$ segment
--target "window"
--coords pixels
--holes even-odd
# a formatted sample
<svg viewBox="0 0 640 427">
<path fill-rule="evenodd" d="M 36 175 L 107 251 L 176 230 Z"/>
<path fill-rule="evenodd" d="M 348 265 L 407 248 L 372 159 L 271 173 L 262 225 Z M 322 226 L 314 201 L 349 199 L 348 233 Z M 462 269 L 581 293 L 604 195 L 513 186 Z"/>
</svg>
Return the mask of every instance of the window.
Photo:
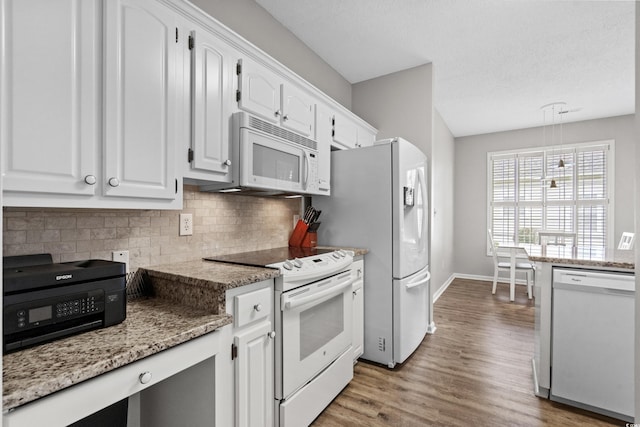
<svg viewBox="0 0 640 427">
<path fill-rule="evenodd" d="M 540 230 L 562 231 L 576 234 L 578 247 L 589 252 L 601 252 L 612 243 L 612 210 L 611 206 L 613 166 L 613 141 L 542 148 L 517 151 L 488 153 L 488 225 L 497 244 L 538 244 Z M 564 162 L 565 168 L 557 167 L 561 158 Z M 557 188 L 549 188 L 552 179 Z"/>
</svg>

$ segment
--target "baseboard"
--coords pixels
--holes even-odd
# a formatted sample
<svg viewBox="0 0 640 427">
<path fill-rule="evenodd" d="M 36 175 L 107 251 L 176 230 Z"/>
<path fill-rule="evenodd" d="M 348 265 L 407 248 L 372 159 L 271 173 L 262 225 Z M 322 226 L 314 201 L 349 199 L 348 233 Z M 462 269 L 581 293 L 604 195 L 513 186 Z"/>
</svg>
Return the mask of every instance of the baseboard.
<svg viewBox="0 0 640 427">
<path fill-rule="evenodd" d="M 446 290 L 456 277 L 456 275 L 452 274 L 445 282 L 433 295 L 433 303 L 435 303 L 438 299 Z"/>
</svg>

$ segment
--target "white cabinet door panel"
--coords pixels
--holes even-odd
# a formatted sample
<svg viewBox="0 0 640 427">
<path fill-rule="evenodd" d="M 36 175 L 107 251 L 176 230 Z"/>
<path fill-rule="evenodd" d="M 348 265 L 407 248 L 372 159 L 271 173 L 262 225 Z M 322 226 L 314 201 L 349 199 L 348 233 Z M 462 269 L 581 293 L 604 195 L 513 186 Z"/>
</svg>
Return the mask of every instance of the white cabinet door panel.
<svg viewBox="0 0 640 427">
<path fill-rule="evenodd" d="M 235 335 L 234 342 L 238 349 L 238 356 L 236 370 L 236 427 L 259 427 L 272 425 L 273 417 L 274 398 L 273 393 L 274 388 L 273 379 L 273 341 L 268 335 L 271 331 L 271 322 L 264 322 Z"/>
<path fill-rule="evenodd" d="M 335 113 L 333 120 L 333 141 L 342 145 L 347 148 L 355 148 L 357 141 L 357 126 L 345 116 Z"/>
<path fill-rule="evenodd" d="M 281 103 L 280 94 L 280 88 L 282 81 L 276 74 L 250 60 L 244 58 L 238 61 L 241 68 L 241 72 L 239 76 L 240 98 L 238 102 L 238 107 L 243 110 L 253 113 L 273 123 L 279 123 L 281 112 L 280 107 Z"/>
<path fill-rule="evenodd" d="M 85 184 L 85 177 L 98 175 L 95 156 L 99 142 L 98 112 L 99 86 L 97 82 L 99 59 L 95 53 L 99 40 L 99 9 L 95 1 L 50 0 L 5 0 L 0 8 L 0 27 L 3 51 L 0 57 L 1 80 L 0 85 L 0 134 L 4 175 L 4 191 L 12 191 L 94 195 L 97 186 Z"/>
<path fill-rule="evenodd" d="M 175 195 L 174 167 L 176 89 L 177 33 L 174 14 L 159 3 L 136 0 L 113 0 L 105 3 L 105 176 L 105 195 L 173 199 Z"/>
<path fill-rule="evenodd" d="M 291 84 L 282 84 L 282 126 L 305 136 L 309 136 L 313 134 L 314 113 L 314 100 L 308 96 L 301 90 Z"/>
<path fill-rule="evenodd" d="M 192 145 L 194 153 L 192 168 L 204 170 L 220 174 L 215 180 L 228 182 L 231 180 L 230 171 L 229 132 L 230 112 L 229 97 L 233 90 L 232 74 L 235 63 L 234 56 L 224 49 L 222 42 L 203 30 L 197 30 L 190 32 L 193 39 L 193 47 L 191 52 L 192 104 L 192 130 L 193 140 Z"/>
</svg>

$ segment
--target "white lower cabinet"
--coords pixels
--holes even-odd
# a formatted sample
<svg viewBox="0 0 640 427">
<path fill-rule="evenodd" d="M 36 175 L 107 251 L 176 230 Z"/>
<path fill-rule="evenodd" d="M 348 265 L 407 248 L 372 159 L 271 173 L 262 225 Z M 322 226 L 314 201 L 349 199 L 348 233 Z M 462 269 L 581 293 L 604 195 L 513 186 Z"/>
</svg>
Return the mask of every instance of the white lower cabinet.
<svg viewBox="0 0 640 427">
<path fill-rule="evenodd" d="M 352 341 L 354 364 L 363 353 L 364 337 L 364 259 L 356 259 L 352 266 L 353 283 L 352 287 L 353 303 L 353 328 Z"/>
<path fill-rule="evenodd" d="M 234 382 L 233 387 L 235 400 L 233 425 L 237 427 L 259 427 L 272 426 L 274 421 L 274 341 L 275 333 L 273 329 L 273 279 L 227 291 L 226 302 L 227 312 L 233 316 L 231 357 L 233 361 Z"/>
</svg>

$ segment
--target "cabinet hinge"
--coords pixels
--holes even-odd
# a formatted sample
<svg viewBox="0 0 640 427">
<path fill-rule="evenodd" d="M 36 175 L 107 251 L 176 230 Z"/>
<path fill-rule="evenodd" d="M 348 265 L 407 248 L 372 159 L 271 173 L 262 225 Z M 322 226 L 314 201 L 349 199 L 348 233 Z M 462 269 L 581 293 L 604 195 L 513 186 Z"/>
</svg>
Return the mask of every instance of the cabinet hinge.
<svg viewBox="0 0 640 427">
<path fill-rule="evenodd" d="M 236 74 L 239 75 L 241 74 L 242 70 L 242 64 L 239 62 L 238 61 L 236 68 Z"/>
<path fill-rule="evenodd" d="M 192 50 L 194 47 L 194 40 L 193 36 L 190 35 L 188 39 L 188 46 L 189 50 Z"/>
<path fill-rule="evenodd" d="M 336 130 L 332 129 L 332 134 L 331 132 L 332 137 L 335 137 L 335 131 Z"/>
<path fill-rule="evenodd" d="M 241 99 L 241 92 L 242 91 L 238 90 L 236 92 L 236 102 L 239 102 Z"/>
<path fill-rule="evenodd" d="M 178 180 L 176 177 L 175 182 L 175 194 L 179 193 L 178 192 Z"/>
<path fill-rule="evenodd" d="M 194 157 L 194 153 L 192 149 L 190 147 L 188 150 L 188 161 L 189 163 L 193 161 Z"/>
<path fill-rule="evenodd" d="M 231 359 L 234 360 L 238 357 L 238 347 L 234 344 L 232 344 L 231 347 Z"/>
<path fill-rule="evenodd" d="M 179 37 L 178 28 L 176 27 L 175 33 L 176 39 L 176 43 L 178 43 L 179 39 Z"/>
</svg>

